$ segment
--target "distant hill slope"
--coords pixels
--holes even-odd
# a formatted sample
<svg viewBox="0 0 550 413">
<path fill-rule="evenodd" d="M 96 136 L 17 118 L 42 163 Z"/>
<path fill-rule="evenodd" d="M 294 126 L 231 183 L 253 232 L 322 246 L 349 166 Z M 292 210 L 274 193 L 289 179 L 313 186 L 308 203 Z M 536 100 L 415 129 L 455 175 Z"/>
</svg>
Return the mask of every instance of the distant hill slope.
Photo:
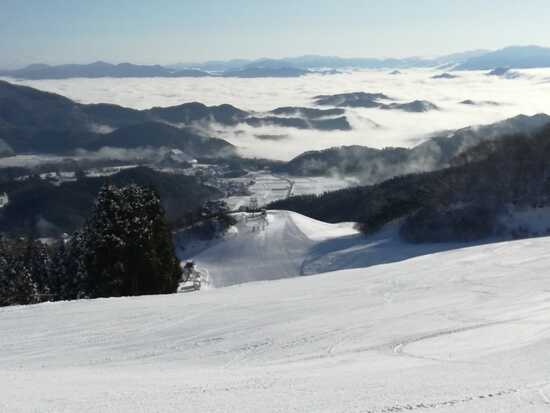
<svg viewBox="0 0 550 413">
<path fill-rule="evenodd" d="M 234 149 L 232 145 L 222 140 L 206 137 L 188 129 L 179 129 L 151 120 L 156 119 L 163 121 L 162 114 L 133 110 L 114 105 L 101 104 L 87 105 L 78 104 L 62 96 L 0 81 L 0 142 L 16 153 L 55 153 L 64 154 L 77 148 L 90 149 L 97 149 L 104 146 L 110 146 L 124 148 L 134 148 L 144 146 L 158 147 L 167 145 L 184 150 L 189 150 L 191 156 L 221 156 L 232 153 Z M 99 133 L 102 127 L 112 131 Z"/>
<path fill-rule="evenodd" d="M 41 91 L 30 87 L 15 85 L 4 81 L 0 81 L 0 120 L 5 125 L 16 127 L 22 126 L 29 127 L 60 129 L 82 129 L 87 120 L 85 115 L 79 109 L 79 105 L 71 100 L 60 95 Z"/>
<path fill-rule="evenodd" d="M 81 78 L 148 78 L 152 77 L 171 78 L 189 77 L 193 78 L 210 77 L 237 77 L 241 78 L 274 77 L 299 77 L 310 73 L 309 71 L 286 64 L 280 67 L 267 67 L 260 65 L 253 65 L 228 69 L 220 73 L 210 73 L 201 69 L 187 68 L 173 69 L 157 65 L 138 65 L 127 63 L 117 64 L 117 65 L 104 62 L 96 62 L 89 64 L 72 64 L 52 66 L 43 64 L 34 64 L 21 69 L 0 71 L 0 76 L 7 76 L 19 79 L 35 80 Z"/>
<path fill-rule="evenodd" d="M 550 116 L 542 114 L 531 116 L 520 115 L 497 123 L 480 126 L 463 128 L 455 131 L 443 132 L 412 148 L 392 148 L 378 149 L 360 146 L 349 146 L 335 147 L 319 151 L 309 151 L 302 154 L 282 165 L 276 167 L 277 171 L 300 176 L 313 176 L 338 174 L 355 176 L 364 184 L 374 184 L 399 175 L 410 173 L 425 172 L 449 166 L 451 160 L 464 151 L 484 141 L 496 139 L 512 134 L 518 134 L 533 135 L 550 123 Z"/>
<path fill-rule="evenodd" d="M 64 154 L 77 148 L 91 149 L 112 144 L 118 147 L 132 148 L 144 146 L 158 147 L 167 144 L 183 150 L 192 149 L 190 155 L 197 156 L 223 156 L 232 151 L 233 146 L 222 140 L 208 139 L 204 132 L 210 125 L 219 124 L 229 126 L 236 126 L 241 123 L 256 127 L 273 125 L 292 128 L 326 130 L 350 130 L 351 126 L 342 109 L 321 110 L 312 108 L 290 107 L 277 108 L 268 113 L 252 113 L 227 104 L 207 106 L 198 102 L 192 102 L 170 107 L 156 107 L 144 110 L 137 110 L 110 104 L 80 104 L 59 95 L 0 81 L 0 155 L 30 152 Z M 185 127 L 199 126 L 202 132 Z"/>
<path fill-rule="evenodd" d="M 247 116 L 248 112 L 242 111 L 229 105 L 222 105 L 209 107 L 196 102 L 170 107 L 160 108 L 156 107 L 148 110 L 137 110 L 110 104 L 80 104 L 60 95 L 41 91 L 33 88 L 13 84 L 0 80 L 0 120 L 5 125 L 16 127 L 31 127 L 55 129 L 66 129 L 89 130 L 92 125 L 104 125 L 116 128 L 151 121 L 160 121 L 189 124 L 195 121 L 210 120 L 226 124 L 233 124 Z"/>
<path fill-rule="evenodd" d="M 8 192 L 10 201 L 8 205 L 0 210 L 0 231 L 15 234 L 24 234 L 33 233 L 42 236 L 58 236 L 65 232 L 71 232 L 80 228 L 90 212 L 96 196 L 106 178 L 84 178 L 74 182 L 67 182 L 57 186 L 42 180 L 32 178 L 24 181 L 16 181 L 0 184 L 0 193 Z M 169 220 L 173 222 L 181 219 L 186 213 L 194 210 L 208 200 L 218 198 L 223 195 L 214 188 L 200 184 L 197 178 L 183 175 L 166 174 L 143 167 L 131 168 L 108 177 L 109 182 L 116 185 L 136 184 L 153 187 L 159 194 Z"/>
<path fill-rule="evenodd" d="M 199 135 L 189 128 L 176 128 L 162 123 L 154 122 L 144 122 L 146 123 L 136 124 L 118 129 L 113 132 L 106 135 L 101 135 L 96 139 L 84 146 L 85 149 L 97 150 L 103 147 L 125 148 L 160 147 L 176 148 L 181 150 L 190 156 L 199 157 L 217 157 L 228 156 L 234 154 L 235 149 L 233 145 L 221 139 L 207 137 Z"/>
<path fill-rule="evenodd" d="M 224 104 L 216 106 L 207 106 L 197 102 L 193 102 L 171 107 L 155 107 L 145 112 L 153 118 L 159 119 L 177 124 L 179 123 L 188 124 L 199 121 L 214 121 L 221 124 L 228 125 L 234 125 L 245 120 L 250 115 L 248 111 L 241 110 L 229 104 Z"/>
<path fill-rule="evenodd" d="M 374 185 L 346 189 L 317 196 L 305 196 L 292 198 L 272 203 L 269 208 L 291 210 L 326 222 L 342 222 L 359 221 L 366 232 L 372 232 L 393 220 L 407 218 L 401 234 L 408 239 L 420 242 L 426 241 L 473 240 L 490 236 L 499 230 L 499 217 L 510 206 L 522 208 L 550 207 L 550 183 L 547 172 L 550 168 L 550 126 L 532 136 L 510 136 L 506 139 L 488 140 L 462 153 L 452 161 L 452 167 L 426 173 L 405 175 Z M 539 233 L 546 233 L 550 228 L 542 227 Z"/>
<path fill-rule="evenodd" d="M 480 56 L 473 57 L 469 59 L 455 68 L 457 70 L 490 70 L 499 67 L 505 67 L 515 69 L 545 67 L 550 67 L 550 48 L 534 46 L 514 46 L 487 53 Z"/>
<path fill-rule="evenodd" d="M 58 154 L 63 155 L 69 154 L 78 149 L 97 150 L 104 147 L 129 149 L 144 148 L 170 148 L 179 149 L 194 157 L 222 157 L 235 154 L 236 148 L 225 140 L 204 136 L 189 128 L 177 128 L 163 123 L 153 122 L 146 122 L 122 127 L 112 132 L 104 134 L 74 130 L 39 129 L 27 128 L 0 128 L 0 141 L 4 142 L 16 153 Z"/>
<path fill-rule="evenodd" d="M 383 104 L 379 100 L 391 100 L 390 97 L 382 93 L 353 92 L 351 93 L 345 93 L 330 95 L 320 95 L 313 97 L 313 102 L 317 105 L 324 106 L 347 107 L 356 107 L 371 108 L 378 107 Z"/>
<path fill-rule="evenodd" d="M 403 103 L 393 102 L 389 103 L 385 101 L 395 100 L 382 93 L 353 92 L 333 95 L 320 95 L 313 97 L 313 101 L 316 105 L 323 106 L 348 107 L 353 108 L 377 108 L 385 110 L 401 110 L 409 112 L 421 113 L 439 109 L 436 105 L 428 101 L 422 100 L 416 100 L 411 102 Z"/>
<path fill-rule="evenodd" d="M 23 79 L 33 79 L 31 80 L 46 79 L 91 78 L 113 77 L 115 78 L 130 77 L 205 77 L 210 76 L 208 73 L 197 70 L 183 70 L 177 71 L 163 67 L 159 65 L 137 65 L 128 63 L 124 63 L 116 65 L 99 61 L 89 64 L 73 64 L 52 66 L 40 64 L 38 65 L 32 65 L 17 70 L 0 72 L 0 75 L 8 76 Z"/>
<path fill-rule="evenodd" d="M 446 80 L 455 79 L 459 77 L 457 76 L 447 72 L 432 76 L 431 79 L 439 79 Z"/>
<path fill-rule="evenodd" d="M 272 67 L 250 66 L 239 69 L 227 71 L 223 73 L 224 77 L 254 78 L 270 77 L 283 78 L 299 77 L 311 73 L 310 71 L 290 66 L 282 67 Z"/>
</svg>

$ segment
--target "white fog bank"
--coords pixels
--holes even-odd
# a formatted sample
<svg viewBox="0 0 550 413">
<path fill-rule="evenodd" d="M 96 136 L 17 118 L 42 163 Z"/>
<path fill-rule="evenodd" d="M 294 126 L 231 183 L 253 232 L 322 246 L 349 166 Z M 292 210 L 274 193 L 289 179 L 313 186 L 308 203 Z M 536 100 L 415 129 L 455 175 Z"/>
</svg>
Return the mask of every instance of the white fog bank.
<svg viewBox="0 0 550 413">
<path fill-rule="evenodd" d="M 156 106 L 170 106 L 196 101 L 211 105 L 227 103 L 248 111 L 266 111 L 282 106 L 314 106 L 312 99 L 315 95 L 354 92 L 381 92 L 400 102 L 428 100 L 441 109 L 424 113 L 409 113 L 398 110 L 387 110 L 356 108 L 346 109 L 346 115 L 354 130 L 325 132 L 275 127 L 255 128 L 245 125 L 234 128 L 217 128 L 213 134 L 238 146 L 244 155 L 287 160 L 307 150 L 315 150 L 335 146 L 356 144 L 380 148 L 390 146 L 413 146 L 433 132 L 479 124 L 490 123 L 521 114 L 550 113 L 550 69 L 523 70 L 520 77 L 513 79 L 488 76 L 483 72 L 452 72 L 459 77 L 452 79 L 432 79 L 441 70 L 412 69 L 403 71 L 398 75 L 390 75 L 391 70 L 362 70 L 333 75 L 310 75 L 298 78 L 239 79 L 235 78 L 160 78 L 114 79 L 110 78 L 24 81 L 5 80 L 64 95 L 81 103 L 107 102 L 138 109 L 144 109 Z M 259 140 L 255 135 L 287 135 L 283 140 Z M 476 105 L 460 104 L 465 100 L 472 100 Z"/>
</svg>

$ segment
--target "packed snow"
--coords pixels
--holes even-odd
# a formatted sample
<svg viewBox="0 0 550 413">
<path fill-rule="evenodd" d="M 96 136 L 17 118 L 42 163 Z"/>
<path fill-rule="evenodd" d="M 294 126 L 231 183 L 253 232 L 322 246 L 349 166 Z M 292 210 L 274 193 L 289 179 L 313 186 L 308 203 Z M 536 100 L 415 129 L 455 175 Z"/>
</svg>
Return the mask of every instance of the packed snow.
<svg viewBox="0 0 550 413">
<path fill-rule="evenodd" d="M 350 224 L 331 226 L 288 212 L 276 211 L 267 215 L 272 238 L 281 235 L 280 243 L 262 251 L 251 251 L 243 238 L 243 271 L 254 273 L 248 261 L 257 253 L 271 254 L 266 261 L 278 256 L 284 242 L 290 251 L 303 243 L 302 251 L 331 246 L 333 253 L 319 255 L 329 273 L 270 281 L 248 283 L 185 294 L 57 302 L 0 309 L 0 411 L 13 412 L 378 412 L 432 411 L 453 412 L 550 412 L 550 278 L 550 237 L 495 243 L 436 252 L 432 245 L 415 251 L 398 248 L 391 228 L 375 237 L 360 240 Z M 370 264 L 384 261 L 388 264 L 360 267 L 359 255 L 370 254 Z M 229 272 L 239 267 L 221 255 L 218 264 Z M 255 268 L 258 279 L 264 279 L 262 271 L 272 270 L 268 265 Z M 293 268 L 291 258 L 284 258 L 280 269 Z M 336 269 L 351 259 L 354 269 Z"/>
<path fill-rule="evenodd" d="M 246 213 L 235 215 L 238 222 L 222 238 L 209 241 L 199 240 L 189 236 L 185 232 L 176 236 L 177 250 L 179 257 L 183 260 L 192 260 L 202 267 L 208 269 L 212 287 L 219 287 L 246 282 L 294 277 L 352 268 L 358 268 L 398 261 L 416 256 L 468 245 L 455 243 L 433 244 L 410 244 L 402 242 L 398 233 L 398 223 L 392 223 L 376 234 L 366 237 L 356 230 L 354 223 L 327 224 L 290 211 L 267 211 L 266 215 Z"/>
<path fill-rule="evenodd" d="M 265 216 L 259 213 L 253 214 L 242 213 L 236 216 L 238 222 L 223 238 L 207 242 L 176 236 L 178 254 L 182 260 L 192 260 L 198 265 L 208 270 L 211 286 L 219 287 L 246 282 L 294 277 L 304 274 L 307 260 L 316 248 L 324 244 L 336 244 L 345 239 L 360 241 L 361 237 L 355 229 L 353 223 L 335 224 L 326 224 L 289 211 L 268 211 Z"/>
</svg>

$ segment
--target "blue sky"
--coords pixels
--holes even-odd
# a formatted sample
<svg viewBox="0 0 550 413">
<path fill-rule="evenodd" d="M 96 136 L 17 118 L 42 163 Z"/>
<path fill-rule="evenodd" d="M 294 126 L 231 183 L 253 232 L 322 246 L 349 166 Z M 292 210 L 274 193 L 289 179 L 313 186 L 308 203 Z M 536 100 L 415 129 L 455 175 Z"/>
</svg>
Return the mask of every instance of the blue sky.
<svg viewBox="0 0 550 413">
<path fill-rule="evenodd" d="M 337 0 L 196 0 L 0 0 L 0 67 L 12 67 L 33 62 L 61 63 L 103 60 L 116 62 L 129 61 L 139 63 L 169 63 L 215 59 L 277 57 L 313 54 L 366 57 L 431 56 L 479 48 L 495 49 L 509 45 L 537 44 L 550 47 L 550 0 Z"/>
</svg>

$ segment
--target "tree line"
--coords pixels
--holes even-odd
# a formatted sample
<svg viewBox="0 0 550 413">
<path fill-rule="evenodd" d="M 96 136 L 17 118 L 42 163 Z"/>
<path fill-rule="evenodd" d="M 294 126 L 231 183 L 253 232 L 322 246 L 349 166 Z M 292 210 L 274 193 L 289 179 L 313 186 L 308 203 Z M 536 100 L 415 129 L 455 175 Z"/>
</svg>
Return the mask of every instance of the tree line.
<svg viewBox="0 0 550 413">
<path fill-rule="evenodd" d="M 133 184 L 119 187 L 107 183 L 99 192 L 91 215 L 82 229 L 63 240 L 49 246 L 33 238 L 0 239 L 0 306 L 86 298 L 172 293 L 176 291 L 181 277 L 181 269 L 173 247 L 171 235 L 158 194 L 152 189 Z"/>
</svg>

